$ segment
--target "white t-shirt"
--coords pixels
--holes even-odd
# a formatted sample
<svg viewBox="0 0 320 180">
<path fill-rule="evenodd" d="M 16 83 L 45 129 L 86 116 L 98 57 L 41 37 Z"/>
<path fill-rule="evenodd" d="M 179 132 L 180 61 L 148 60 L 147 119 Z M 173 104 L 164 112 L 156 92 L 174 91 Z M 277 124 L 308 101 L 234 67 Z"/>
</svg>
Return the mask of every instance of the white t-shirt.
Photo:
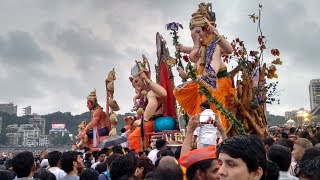
<svg viewBox="0 0 320 180">
<path fill-rule="evenodd" d="M 157 153 L 160 151 L 158 149 L 154 149 L 150 151 L 148 155 L 148 157 L 152 162 L 155 166 L 155 163 L 157 159 Z"/>
<path fill-rule="evenodd" d="M 65 175 L 66 177 L 66 174 L 63 170 L 58 167 L 49 167 L 48 170 L 55 175 L 57 180 L 61 180 Z"/>
<path fill-rule="evenodd" d="M 216 145 L 216 140 L 218 136 L 220 133 L 216 126 L 215 128 L 213 124 L 201 124 L 201 126 L 196 129 L 194 133 L 194 135 L 197 135 L 198 137 L 198 143 L 202 144 L 211 145 Z M 208 118 L 211 117 L 211 119 L 216 120 L 215 116 L 216 116 L 214 112 L 210 109 L 206 109 L 200 113 L 200 116 L 208 116 Z"/>
<path fill-rule="evenodd" d="M 95 163 L 90 166 L 92 167 L 90 168 L 95 169 L 98 164 L 100 164 L 99 160 L 98 162 Z"/>
<path fill-rule="evenodd" d="M 121 134 L 121 136 L 127 138 L 128 140 L 128 136 L 130 132 L 130 130 L 126 131 L 126 132 Z M 124 142 L 120 144 L 123 148 L 128 147 L 129 147 L 129 144 L 127 140 L 126 142 Z"/>
</svg>

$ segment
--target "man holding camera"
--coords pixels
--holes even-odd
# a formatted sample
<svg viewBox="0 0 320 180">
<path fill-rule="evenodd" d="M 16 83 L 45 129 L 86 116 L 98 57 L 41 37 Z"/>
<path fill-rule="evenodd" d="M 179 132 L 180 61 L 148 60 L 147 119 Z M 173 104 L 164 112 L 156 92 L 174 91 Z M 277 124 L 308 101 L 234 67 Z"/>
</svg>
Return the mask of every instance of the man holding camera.
<svg viewBox="0 0 320 180">
<path fill-rule="evenodd" d="M 210 103 L 206 101 L 206 102 L 201 103 L 200 107 L 201 107 L 202 112 L 200 114 L 200 119 L 199 117 L 200 125 L 194 132 L 194 136 L 197 136 L 198 141 L 197 144 L 197 148 L 201 148 L 206 147 L 212 145 L 217 145 L 221 137 L 223 140 L 227 138 L 226 133 L 218 117 L 210 108 Z"/>
</svg>

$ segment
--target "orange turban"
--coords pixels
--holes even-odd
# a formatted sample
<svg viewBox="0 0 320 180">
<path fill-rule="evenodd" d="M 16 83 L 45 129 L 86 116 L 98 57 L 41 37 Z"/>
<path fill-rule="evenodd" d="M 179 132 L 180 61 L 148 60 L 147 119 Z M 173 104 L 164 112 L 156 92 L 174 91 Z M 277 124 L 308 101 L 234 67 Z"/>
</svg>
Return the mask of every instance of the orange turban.
<svg viewBox="0 0 320 180">
<path fill-rule="evenodd" d="M 184 155 L 178 160 L 179 164 L 183 166 L 188 169 L 190 166 L 197 162 L 208 159 L 212 159 L 217 158 L 216 153 L 216 146 L 208 146 L 208 147 L 196 149 L 192 151 L 191 151 Z"/>
</svg>

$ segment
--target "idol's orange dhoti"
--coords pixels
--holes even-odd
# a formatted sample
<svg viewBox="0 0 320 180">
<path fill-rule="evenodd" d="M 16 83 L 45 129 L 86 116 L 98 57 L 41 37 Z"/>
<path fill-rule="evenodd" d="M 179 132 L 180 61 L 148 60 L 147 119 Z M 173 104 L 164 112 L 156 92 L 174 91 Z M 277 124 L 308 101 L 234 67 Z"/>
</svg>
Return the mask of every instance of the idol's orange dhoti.
<svg viewBox="0 0 320 180">
<path fill-rule="evenodd" d="M 174 95 L 180 106 L 190 115 L 195 115 L 201 113 L 201 111 L 200 104 L 205 101 L 206 101 L 206 97 L 198 92 L 198 88 L 199 86 L 197 83 L 193 82 L 188 82 L 185 86 L 181 87 L 182 88 L 176 87 L 174 90 Z M 226 108 L 228 104 L 228 99 L 230 102 L 230 98 L 234 97 L 235 90 L 232 86 L 232 79 L 228 76 L 226 77 L 222 77 L 218 79 L 218 89 L 213 91 L 211 93 L 213 97 L 214 97 Z M 220 119 L 223 126 L 226 130 L 228 132 L 231 128 L 231 126 L 224 115 L 219 111 L 216 110 L 214 106 L 211 106 L 211 109 L 216 113 L 217 113 Z"/>
<path fill-rule="evenodd" d="M 135 152 L 139 153 L 141 150 L 141 128 L 139 127 L 137 127 L 134 131 L 130 133 L 129 138 L 130 149 L 134 149 L 135 151 Z M 154 132 L 154 121 L 150 120 L 150 121 L 145 122 L 145 133 L 146 135 Z M 149 142 L 149 136 L 146 136 L 146 142 Z"/>
</svg>

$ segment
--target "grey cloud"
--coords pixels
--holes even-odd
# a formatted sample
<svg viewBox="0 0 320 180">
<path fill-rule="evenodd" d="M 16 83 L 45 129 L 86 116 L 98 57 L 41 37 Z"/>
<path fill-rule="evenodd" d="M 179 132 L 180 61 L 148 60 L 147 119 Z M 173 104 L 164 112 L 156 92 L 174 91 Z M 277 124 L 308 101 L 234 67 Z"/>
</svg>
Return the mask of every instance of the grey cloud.
<svg viewBox="0 0 320 180">
<path fill-rule="evenodd" d="M 49 54 L 42 50 L 40 46 L 38 45 L 30 34 L 26 32 L 18 31 L 14 31 L 16 32 L 10 32 L 5 36 L 0 37 L 0 62 L 16 66 L 24 66 L 29 64 L 42 63 L 48 62 L 51 58 Z"/>
</svg>

